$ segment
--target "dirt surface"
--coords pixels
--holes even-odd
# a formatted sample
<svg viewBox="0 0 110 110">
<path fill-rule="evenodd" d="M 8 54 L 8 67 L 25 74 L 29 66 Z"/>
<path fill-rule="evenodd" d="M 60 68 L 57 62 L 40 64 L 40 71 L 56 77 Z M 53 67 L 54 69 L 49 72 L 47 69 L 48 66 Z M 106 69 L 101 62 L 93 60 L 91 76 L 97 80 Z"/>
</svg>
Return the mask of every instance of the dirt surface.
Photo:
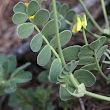
<svg viewBox="0 0 110 110">
<path fill-rule="evenodd" d="M 12 20 L 13 12 L 13 7 L 18 1 L 27 2 L 31 0 L 0 0 L 0 54 L 8 55 L 14 53 L 14 51 L 17 56 L 18 60 L 18 65 L 21 65 L 25 63 L 26 62 L 32 62 L 32 65 L 27 69 L 32 72 L 33 76 L 33 80 L 30 82 L 26 84 L 22 85 L 22 87 L 32 87 L 34 88 L 40 84 L 41 83 L 37 82 L 37 77 L 39 72 L 43 69 L 36 64 L 36 60 L 37 54 L 32 52 L 30 49 L 28 50 L 28 54 L 24 52 L 24 54 L 22 56 L 18 55 L 19 54 L 15 51 L 18 51 L 18 48 L 25 44 L 36 32 L 32 33 L 34 34 L 28 38 L 24 39 L 19 38 L 17 34 L 17 29 L 18 25 L 13 24 Z M 78 99 L 73 102 L 73 109 L 71 110 L 83 110 L 81 106 L 83 106 L 84 105 L 86 110 L 110 110 L 110 102 L 108 102 L 96 99 L 86 96 L 82 98 L 80 99 L 82 100 Z M 97 80 L 95 84 L 95 85 L 90 88 L 86 88 L 90 91 L 98 94 L 110 96 L 110 83 L 108 86 L 104 80 L 100 80 L 103 78 L 101 76 L 94 74 L 97 76 Z M 72 37 L 72 38 L 68 45 L 83 45 L 84 43 L 83 38 L 81 33 L 79 33 Z M 90 11 L 93 15 L 95 13 L 94 17 L 98 18 L 97 19 L 97 20 L 101 26 L 105 25 L 104 22 L 104 20 L 101 13 L 97 13 L 102 17 L 96 17 L 96 14 L 93 9 L 98 8 L 95 6 L 93 7 L 91 7 Z M 67 4 L 71 7 L 69 8 L 73 8 L 78 5 L 78 0 L 58 0 L 59 2 L 64 3 L 69 3 Z M 3 101 L 1 96 L 0 103 L 2 100 L 4 108 L 3 110 L 9 110 L 8 106 L 7 105 L 8 96 L 6 96 Z M 42 5 L 42 7 L 48 9 L 51 2 L 51 0 L 47 0 L 45 3 L 43 0 Z M 88 41 L 89 43 L 95 39 L 94 37 L 87 35 Z M 58 86 L 54 86 L 53 94 L 56 93 L 56 90 L 58 93 Z M 107 76 L 110 72 L 104 68 L 105 73 Z M 92 28 L 94 29 L 92 30 L 94 33 L 98 33 L 96 28 Z M 27 49 L 27 47 L 24 47 L 24 51 Z M 55 102 L 55 100 L 57 101 L 61 99 L 54 99 Z M 18 110 L 16 109 L 9 109 L 12 110 Z M 55 104 L 56 108 L 58 107 Z M 108 9 L 108 13 L 110 13 L 109 11 Z M 109 46 L 110 48 L 110 44 L 108 44 Z M 109 6 L 107 7 L 110 7 L 110 3 Z M 45 85 L 46 84 L 42 85 L 45 86 Z M 58 110 L 60 109 L 55 109 Z M 29 45 L 28 46 L 29 49 Z M 100 4 L 99 5 L 100 7 Z M 82 102 L 84 103 L 81 103 Z"/>
</svg>

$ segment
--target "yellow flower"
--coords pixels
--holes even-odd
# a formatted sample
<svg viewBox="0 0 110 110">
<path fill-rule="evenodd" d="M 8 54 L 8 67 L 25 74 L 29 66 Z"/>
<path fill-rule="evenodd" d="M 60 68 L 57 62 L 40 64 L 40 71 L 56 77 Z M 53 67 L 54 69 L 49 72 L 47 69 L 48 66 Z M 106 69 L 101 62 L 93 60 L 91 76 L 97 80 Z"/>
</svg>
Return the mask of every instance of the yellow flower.
<svg viewBox="0 0 110 110">
<path fill-rule="evenodd" d="M 75 33 L 79 32 L 82 27 L 84 27 L 86 30 L 87 23 L 86 19 L 86 15 L 83 13 L 79 15 L 75 15 L 74 17 L 74 21 L 75 23 L 73 27 L 72 32 Z"/>
<path fill-rule="evenodd" d="M 29 17 L 32 19 L 34 18 L 34 15 Z"/>
<path fill-rule="evenodd" d="M 79 32 L 82 26 L 80 18 L 80 15 L 75 15 L 74 17 L 74 21 L 75 23 L 73 27 L 72 32 L 75 33 Z"/>
<path fill-rule="evenodd" d="M 29 17 L 32 19 L 34 18 L 34 15 Z M 27 7 L 29 3 L 25 3 L 26 7 Z"/>
<path fill-rule="evenodd" d="M 25 3 L 26 7 L 27 7 L 29 3 Z"/>
<path fill-rule="evenodd" d="M 86 29 L 87 23 L 86 17 L 85 13 L 82 13 L 80 16 L 82 26 Z"/>
<path fill-rule="evenodd" d="M 72 32 L 75 33 L 79 32 L 82 26 L 81 23 L 81 21 L 79 21 L 76 23 L 75 24 L 73 27 Z"/>
</svg>

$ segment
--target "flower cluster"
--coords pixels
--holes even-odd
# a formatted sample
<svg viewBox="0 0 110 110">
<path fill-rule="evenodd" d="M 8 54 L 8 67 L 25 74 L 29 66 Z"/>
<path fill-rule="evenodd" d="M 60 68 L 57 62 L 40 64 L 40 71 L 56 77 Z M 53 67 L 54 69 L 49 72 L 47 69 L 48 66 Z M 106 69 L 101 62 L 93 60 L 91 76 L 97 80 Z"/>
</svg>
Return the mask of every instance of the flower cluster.
<svg viewBox="0 0 110 110">
<path fill-rule="evenodd" d="M 87 22 L 85 13 L 81 13 L 80 15 L 78 14 L 74 16 L 74 21 L 75 23 L 73 27 L 72 32 L 75 33 L 79 32 L 82 27 L 84 27 L 86 30 Z"/>
</svg>

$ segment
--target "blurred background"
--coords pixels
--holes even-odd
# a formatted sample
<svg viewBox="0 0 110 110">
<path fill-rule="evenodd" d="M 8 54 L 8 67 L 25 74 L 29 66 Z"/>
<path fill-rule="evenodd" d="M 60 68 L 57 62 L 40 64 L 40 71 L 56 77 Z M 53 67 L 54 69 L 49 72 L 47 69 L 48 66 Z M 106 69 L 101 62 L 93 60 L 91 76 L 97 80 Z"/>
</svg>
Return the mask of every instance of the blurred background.
<svg viewBox="0 0 110 110">
<path fill-rule="evenodd" d="M 16 55 L 18 62 L 18 66 L 19 66 L 27 62 L 31 62 L 32 64 L 27 70 L 32 72 L 33 76 L 33 79 L 28 83 L 21 85 L 22 88 L 35 88 L 40 85 L 45 87 L 50 83 L 42 84 L 40 83 L 37 78 L 38 74 L 44 69 L 37 65 L 36 59 L 37 57 L 37 53 L 33 53 L 30 48 L 29 45 L 30 41 L 32 38 L 36 33 L 35 31 L 29 38 L 23 39 L 19 38 L 17 33 L 17 29 L 18 25 L 15 25 L 12 21 L 12 17 L 14 13 L 13 10 L 14 5 L 19 2 L 21 1 L 24 2 L 28 2 L 31 0 L 0 0 L 0 54 L 6 55 L 7 56 L 12 55 Z M 73 101 L 73 106 L 72 110 L 83 110 L 82 106 L 84 105 L 86 108 L 86 110 L 110 110 L 110 102 L 103 101 L 88 97 L 85 96 L 85 97 L 81 99 L 77 99 L 74 103 Z M 102 9 L 100 2 L 100 0 L 83 0 L 84 3 L 94 18 L 99 24 L 100 26 L 104 26 L 105 25 L 105 21 L 104 21 Z M 107 84 L 103 81 L 105 80 L 98 80 L 102 78 L 103 77 L 97 76 L 97 81 L 95 85 L 92 87 L 87 89 L 90 90 L 92 92 L 103 94 L 110 96 L 110 85 L 105 85 Z M 79 0 L 56 0 L 59 1 L 61 4 L 66 3 L 70 6 L 70 8 L 76 11 L 76 13 L 84 12 L 81 6 L 78 1 Z M 8 103 L 9 95 L 5 95 L 0 97 L 0 106 L 1 110 L 22 110 L 20 109 L 14 109 L 9 107 L 7 103 Z M 81 33 L 78 33 L 71 38 L 71 40 L 68 45 L 83 45 L 84 43 L 83 38 Z M 51 0 L 46 0 L 48 1 L 42 1 L 42 7 L 48 9 L 49 9 L 49 5 L 51 4 Z M 109 0 L 105 0 L 105 3 L 107 10 L 108 15 L 110 15 L 110 5 Z M 92 36 L 87 35 L 88 41 L 89 43 L 94 40 L 96 39 Z M 58 86 L 54 86 L 54 88 L 52 94 L 54 94 L 58 93 Z M 91 31 L 98 34 L 98 32 L 96 28 L 94 27 Z M 55 110 L 58 110 L 57 105 L 57 103 L 55 103 Z M 58 97 L 53 100 L 56 101 L 60 100 Z M 109 46 L 110 48 L 110 44 L 108 44 Z M 109 71 L 105 71 L 105 73 L 107 72 Z"/>
</svg>

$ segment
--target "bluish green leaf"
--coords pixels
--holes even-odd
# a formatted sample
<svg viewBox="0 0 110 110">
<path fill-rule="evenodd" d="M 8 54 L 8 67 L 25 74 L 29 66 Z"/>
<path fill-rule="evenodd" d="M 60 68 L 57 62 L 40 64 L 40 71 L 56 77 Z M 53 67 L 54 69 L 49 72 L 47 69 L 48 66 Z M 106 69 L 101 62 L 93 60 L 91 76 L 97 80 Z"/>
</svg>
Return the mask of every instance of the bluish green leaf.
<svg viewBox="0 0 110 110">
<path fill-rule="evenodd" d="M 0 65 L 1 65 L 7 61 L 7 59 L 4 55 L 0 55 Z"/>
<path fill-rule="evenodd" d="M 71 31 L 67 30 L 66 30 L 64 31 L 63 31 L 59 34 L 60 38 L 61 47 L 62 46 L 63 46 L 70 40 L 72 35 Z M 56 47 L 58 46 L 57 42 L 57 38 L 55 36 L 51 41 L 51 43 L 50 41 L 51 46 Z"/>
<path fill-rule="evenodd" d="M 63 15 L 64 15 L 69 8 L 69 5 L 65 3 L 62 5 L 61 6 L 59 10 L 59 13 Z"/>
<path fill-rule="evenodd" d="M 41 72 L 38 76 L 38 80 L 42 83 L 44 83 L 48 81 L 49 70 L 48 72 L 48 70 L 46 71 Z"/>
<path fill-rule="evenodd" d="M 90 19 L 89 17 L 87 20 L 87 25 L 86 29 L 89 30 L 91 30 L 92 29 L 94 25 Z"/>
<path fill-rule="evenodd" d="M 60 30 L 64 30 L 66 27 L 66 22 L 64 17 L 60 19 L 60 21 L 61 25 Z"/>
<path fill-rule="evenodd" d="M 78 66 L 79 65 L 84 65 L 94 62 L 94 57 L 85 57 L 80 59 L 79 60 Z"/>
<path fill-rule="evenodd" d="M 45 36 L 49 36 L 55 34 L 55 24 L 54 20 L 50 20 L 48 23 L 47 22 L 45 26 L 44 26 L 42 30 L 42 34 Z M 58 25 L 60 29 L 60 22 L 58 20 Z"/>
<path fill-rule="evenodd" d="M 10 73 L 14 71 L 16 69 L 17 65 L 17 61 L 15 56 L 9 56 L 8 59 L 9 63 L 8 61 L 8 73 Z"/>
<path fill-rule="evenodd" d="M 73 21 L 73 18 L 75 14 L 76 14 L 74 10 L 69 10 L 66 14 L 65 19 L 67 19 L 69 21 Z"/>
<path fill-rule="evenodd" d="M 97 55 L 98 61 L 99 61 L 101 57 L 104 53 L 108 47 L 108 45 L 103 45 L 105 46 L 101 47 L 97 53 Z"/>
<path fill-rule="evenodd" d="M 28 5 L 27 8 L 27 12 L 28 16 L 32 16 L 35 15 L 36 11 L 37 12 L 39 8 L 39 3 L 37 1 L 33 0 L 31 0 Z"/>
<path fill-rule="evenodd" d="M 42 35 L 40 34 L 36 34 L 38 35 L 35 35 L 31 41 L 30 46 L 33 52 L 35 52 L 39 51 L 42 45 L 43 39 L 42 40 Z"/>
<path fill-rule="evenodd" d="M 16 83 L 13 81 L 11 80 L 5 83 L 5 87 L 4 92 L 7 93 L 12 93 L 16 91 Z"/>
<path fill-rule="evenodd" d="M 79 52 L 78 57 L 79 58 L 89 57 L 94 55 L 94 54 L 93 50 L 88 46 L 90 45 L 85 45 L 83 46 L 82 46 L 80 50 L 82 52 Z"/>
<path fill-rule="evenodd" d="M 17 73 L 20 73 L 18 72 L 22 70 L 31 64 L 29 63 L 24 64 L 26 65 L 21 66 L 16 69 L 15 70 L 11 75 L 10 78 L 14 77 Z"/>
<path fill-rule="evenodd" d="M 33 22 L 34 24 L 40 26 L 38 25 L 42 25 L 48 21 L 50 16 L 49 13 L 49 11 L 45 9 L 41 9 L 38 11 L 37 12 L 34 17 L 33 20 Z"/>
<path fill-rule="evenodd" d="M 30 81 L 32 78 L 32 74 L 30 72 L 26 71 L 20 71 L 10 79 L 17 83 L 24 83 Z"/>
<path fill-rule="evenodd" d="M 74 73 L 74 77 L 81 83 L 85 83 L 83 84 L 87 87 L 90 87 L 95 83 L 96 79 L 94 75 L 89 71 L 88 70 L 80 69 L 81 70 L 76 70 Z"/>
<path fill-rule="evenodd" d="M 98 50 L 102 47 L 106 40 L 106 37 L 104 36 L 100 37 L 98 40 L 100 41 L 97 49 Z"/>
<path fill-rule="evenodd" d="M 90 71 L 96 69 L 96 64 L 94 63 L 90 64 L 88 64 L 82 67 L 81 69 L 89 70 Z"/>
<path fill-rule="evenodd" d="M 64 89 L 63 85 L 60 85 L 60 96 L 61 100 L 66 101 L 73 98 L 73 96 L 69 94 L 65 88 Z M 68 82 L 68 90 L 73 93 L 74 91 L 74 87 L 70 84 L 72 83 Z"/>
<path fill-rule="evenodd" d="M 18 35 L 22 38 L 27 38 L 28 37 L 33 33 L 34 29 L 34 25 L 31 23 L 25 23 L 21 24 L 18 28 Z"/>
<path fill-rule="evenodd" d="M 51 51 L 50 46 L 46 45 L 41 51 L 38 56 L 37 59 L 37 61 L 38 65 L 43 66 L 45 66 L 49 61 L 51 57 Z"/>
<path fill-rule="evenodd" d="M 20 13 L 15 13 L 13 16 L 12 21 L 13 19 L 13 23 L 17 24 L 21 24 L 27 21 L 28 17 L 27 14 L 19 12 Z"/>
<path fill-rule="evenodd" d="M 17 12 L 26 13 L 26 5 L 22 2 L 18 2 L 14 7 L 13 9 L 14 13 L 19 13 Z"/>
<path fill-rule="evenodd" d="M 76 60 L 78 57 L 78 53 L 80 52 L 80 48 L 82 48 L 78 45 L 74 45 L 76 46 L 71 46 L 64 49 L 63 49 L 62 53 L 63 51 L 64 59 L 67 61 Z"/>
<path fill-rule="evenodd" d="M 90 44 L 89 45 L 90 48 L 94 50 L 96 50 L 98 48 L 100 41 L 101 40 L 96 40 L 94 41 Z"/>
<path fill-rule="evenodd" d="M 57 78 L 60 73 L 61 73 L 63 69 L 62 68 L 61 62 L 57 59 L 55 59 L 52 63 L 50 70 L 49 77 L 51 82 L 55 83 L 56 81 L 57 83 Z"/>
<path fill-rule="evenodd" d="M 72 61 L 65 66 L 65 70 L 68 70 L 66 71 L 71 72 L 77 67 L 78 63 L 79 62 L 72 60 L 74 61 Z"/>
</svg>

